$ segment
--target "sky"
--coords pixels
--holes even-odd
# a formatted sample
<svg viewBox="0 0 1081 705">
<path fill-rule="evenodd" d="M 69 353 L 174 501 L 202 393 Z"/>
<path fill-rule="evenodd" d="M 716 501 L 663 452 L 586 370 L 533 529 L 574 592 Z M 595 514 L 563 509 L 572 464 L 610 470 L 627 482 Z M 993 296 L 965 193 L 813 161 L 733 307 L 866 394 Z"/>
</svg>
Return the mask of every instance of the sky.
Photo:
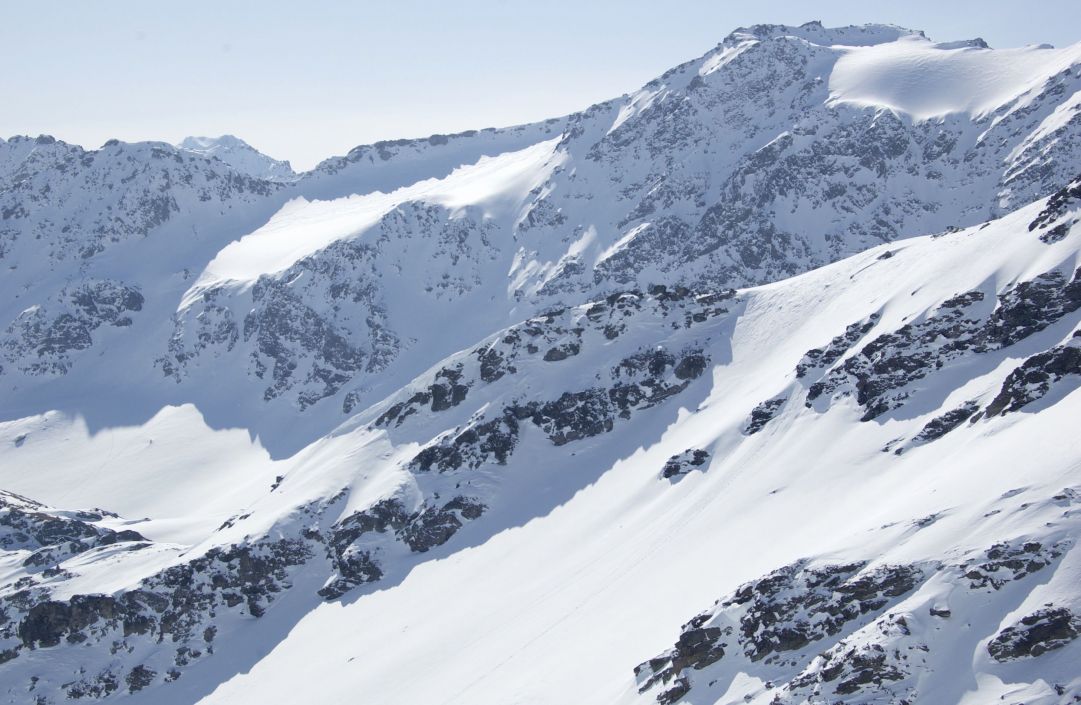
<svg viewBox="0 0 1081 705">
<path fill-rule="evenodd" d="M 565 114 L 635 89 L 672 66 L 705 53 L 736 27 L 765 22 L 793 24 L 819 19 L 829 26 L 882 22 L 923 30 L 936 41 L 982 37 L 995 48 L 1047 43 L 1063 46 L 1081 41 L 1081 3 L 1076 0 L 890 0 L 665 0 L 455 0 L 333 1 L 147 0 L 55 1 L 2 0 L 0 10 L 0 136 L 46 134 L 93 149 L 109 139 L 178 141 L 188 135 L 235 134 L 266 153 L 306 170 L 322 159 L 374 141 L 515 124 Z"/>
</svg>

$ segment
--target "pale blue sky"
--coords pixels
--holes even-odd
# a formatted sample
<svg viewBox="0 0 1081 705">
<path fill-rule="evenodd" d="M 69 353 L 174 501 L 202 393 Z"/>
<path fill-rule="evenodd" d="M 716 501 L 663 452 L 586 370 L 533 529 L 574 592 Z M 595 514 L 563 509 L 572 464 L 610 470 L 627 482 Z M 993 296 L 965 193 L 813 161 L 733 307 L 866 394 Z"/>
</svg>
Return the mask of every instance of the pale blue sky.
<svg viewBox="0 0 1081 705">
<path fill-rule="evenodd" d="M 300 169 L 363 142 L 518 123 L 563 114 L 634 89 L 671 66 L 704 53 L 737 26 L 763 22 L 797 24 L 816 18 L 828 25 L 886 22 L 923 30 L 940 41 L 981 36 L 998 48 L 1045 42 L 1061 46 L 1081 41 L 1081 3 L 1076 0 L 889 0 L 756 0 L 620 0 L 498 0 L 329 2 L 322 0 L 287 2 L 103 0 L 99 2 L 5 1 L 0 6 L 0 135 L 48 133 L 93 148 L 109 138 L 180 140 L 184 135 L 234 133 L 275 157 L 289 159 Z"/>
</svg>

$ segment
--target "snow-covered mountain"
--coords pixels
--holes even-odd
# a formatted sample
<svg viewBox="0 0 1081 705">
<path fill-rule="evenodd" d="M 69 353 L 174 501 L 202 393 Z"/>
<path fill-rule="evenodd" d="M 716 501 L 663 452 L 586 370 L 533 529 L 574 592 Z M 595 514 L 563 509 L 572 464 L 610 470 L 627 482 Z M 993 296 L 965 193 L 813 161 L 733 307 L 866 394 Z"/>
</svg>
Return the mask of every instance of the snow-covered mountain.
<svg viewBox="0 0 1081 705">
<path fill-rule="evenodd" d="M 365 145 L 295 178 L 277 178 L 245 143 L 121 144 L 91 152 L 44 137 L 0 142 L 0 315 L 0 695 L 13 703 L 89 698 L 171 703 L 377 702 L 382 703 L 1072 702 L 1081 697 L 1081 474 L 1081 444 L 1073 430 L 1081 401 L 1081 47 L 992 50 L 979 40 L 938 44 L 919 33 L 885 25 L 831 29 L 815 24 L 740 28 L 706 55 L 669 71 L 637 92 L 546 123 Z"/>
<path fill-rule="evenodd" d="M 176 145 L 178 149 L 216 158 L 237 170 L 252 177 L 270 181 L 287 182 L 294 181 L 297 177 L 288 161 L 276 160 L 260 152 L 244 141 L 232 135 L 224 135 L 216 138 L 191 136 L 186 138 Z"/>
</svg>

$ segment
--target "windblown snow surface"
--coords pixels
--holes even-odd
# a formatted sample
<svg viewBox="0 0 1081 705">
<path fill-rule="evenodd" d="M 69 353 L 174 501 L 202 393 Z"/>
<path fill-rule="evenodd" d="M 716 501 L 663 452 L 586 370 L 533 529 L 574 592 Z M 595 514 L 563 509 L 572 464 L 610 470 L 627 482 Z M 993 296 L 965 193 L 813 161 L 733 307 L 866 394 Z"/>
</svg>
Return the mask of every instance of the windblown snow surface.
<svg viewBox="0 0 1081 705">
<path fill-rule="evenodd" d="M 363 146 L 293 179 L 272 179 L 204 151 L 211 143 L 108 145 L 93 153 L 44 137 L 0 142 L 0 295 L 0 702 L 46 704 L 80 699 L 162 704 L 854 703 L 1073 703 L 1081 699 L 1081 246 L 1081 47 L 992 50 L 979 41 L 936 44 L 919 33 L 885 25 L 831 29 L 813 24 L 738 29 L 714 50 L 624 97 L 546 123 Z"/>
</svg>

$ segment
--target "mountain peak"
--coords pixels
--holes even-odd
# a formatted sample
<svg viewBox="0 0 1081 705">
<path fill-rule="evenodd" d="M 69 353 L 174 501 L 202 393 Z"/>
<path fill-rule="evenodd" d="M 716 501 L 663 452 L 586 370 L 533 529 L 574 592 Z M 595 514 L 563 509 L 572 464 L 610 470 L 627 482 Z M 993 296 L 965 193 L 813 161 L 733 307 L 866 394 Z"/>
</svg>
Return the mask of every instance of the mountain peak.
<svg viewBox="0 0 1081 705">
<path fill-rule="evenodd" d="M 736 29 L 725 39 L 724 44 L 738 43 L 750 39 L 764 40 L 785 37 L 795 37 L 816 45 L 829 46 L 872 46 L 893 42 L 904 37 L 917 37 L 926 38 L 924 32 L 887 24 L 869 24 L 827 28 L 821 22 L 816 20 L 797 26 L 778 24 L 759 24 Z"/>
<path fill-rule="evenodd" d="M 271 181 L 288 182 L 296 180 L 297 176 L 288 161 L 277 160 L 260 152 L 242 139 L 226 133 L 218 137 L 196 136 L 188 136 L 175 146 L 179 149 L 218 159 L 241 172 L 253 177 Z"/>
</svg>

